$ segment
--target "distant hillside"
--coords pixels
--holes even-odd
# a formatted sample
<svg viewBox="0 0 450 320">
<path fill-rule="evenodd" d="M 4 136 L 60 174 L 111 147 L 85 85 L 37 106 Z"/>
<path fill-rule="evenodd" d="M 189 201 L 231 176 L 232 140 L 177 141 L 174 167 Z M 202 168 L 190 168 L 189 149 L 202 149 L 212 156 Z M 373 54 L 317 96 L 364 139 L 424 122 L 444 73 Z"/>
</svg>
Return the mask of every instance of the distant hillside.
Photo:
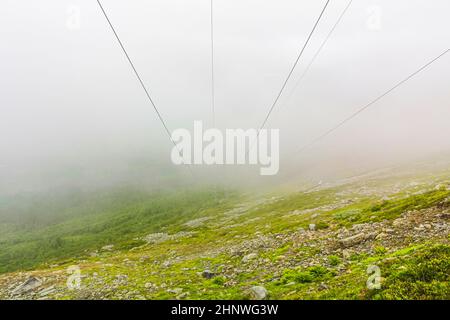
<svg viewBox="0 0 450 320">
<path fill-rule="evenodd" d="M 31 271 L 0 274 L 0 298 L 63 299 L 450 299 L 450 170 L 414 174 L 395 169 L 319 185 L 302 191 L 277 193 L 264 197 L 239 196 L 235 193 L 214 190 L 184 192 L 134 197 L 128 194 L 120 202 L 116 196 L 105 202 L 101 209 L 95 210 L 95 201 L 76 208 L 73 215 L 57 224 L 24 228 L 19 222 L 2 224 L 0 263 L 3 272 L 35 268 Z M 70 291 L 66 284 L 74 266 L 80 270 L 80 287 Z M 77 219 L 75 213 L 86 210 L 90 212 Z M 114 199 L 114 206 L 106 205 Z"/>
</svg>

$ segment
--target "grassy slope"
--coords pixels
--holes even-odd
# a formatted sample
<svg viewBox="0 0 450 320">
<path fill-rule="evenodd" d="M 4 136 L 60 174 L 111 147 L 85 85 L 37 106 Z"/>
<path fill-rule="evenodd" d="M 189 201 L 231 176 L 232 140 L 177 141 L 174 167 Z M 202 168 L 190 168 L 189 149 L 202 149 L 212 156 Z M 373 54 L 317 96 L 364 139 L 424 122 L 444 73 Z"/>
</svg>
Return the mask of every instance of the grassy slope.
<svg viewBox="0 0 450 320">
<path fill-rule="evenodd" d="M 362 253 L 354 252 L 350 258 L 342 258 L 342 251 L 324 251 L 323 239 L 314 238 L 303 242 L 295 235 L 313 222 L 324 239 L 331 238 L 331 234 L 344 227 L 348 229 L 360 223 L 389 223 L 407 212 L 437 208 L 450 197 L 450 191 L 445 188 L 434 189 L 438 180 L 449 181 L 445 175 L 429 184 L 429 179 L 413 185 L 406 181 L 398 188 L 399 179 L 394 180 L 396 187 L 392 188 L 392 181 L 366 181 L 363 188 L 357 183 L 304 193 L 300 192 L 258 202 L 243 203 L 235 209 L 237 196 L 224 196 L 219 204 L 209 192 L 188 193 L 184 195 L 165 196 L 128 205 L 122 208 L 68 221 L 18 236 L 19 241 L 13 238 L 2 240 L 7 249 L 0 254 L 0 261 L 9 265 L 2 270 L 30 267 L 51 258 L 72 257 L 68 261 L 59 261 L 59 266 L 37 270 L 34 274 L 51 278 L 73 263 L 79 265 L 85 277 L 82 290 L 69 291 L 64 288 L 65 278 L 55 278 L 54 283 L 59 289 L 53 298 L 166 299 L 174 298 L 207 299 L 244 299 L 248 297 L 247 290 L 253 285 L 265 285 L 272 299 L 450 299 L 450 248 L 448 235 L 431 237 L 409 243 L 406 234 L 404 241 L 396 247 L 386 248 L 375 241 L 368 251 Z M 183 231 L 193 232 L 190 237 L 170 239 L 161 243 L 140 246 L 141 242 L 133 241 L 137 236 L 162 231 L 173 234 Z M 382 269 L 383 285 L 381 290 L 366 290 L 367 267 L 374 264 Z M 84 250 L 98 248 L 107 243 L 120 244 L 114 252 L 101 252 L 96 256 L 73 257 L 72 253 L 82 254 Z M 34 250 L 33 241 L 38 241 L 51 255 L 33 255 L 32 264 L 21 258 L 23 252 L 29 253 Z M 63 253 L 57 246 L 54 250 L 45 242 L 56 236 L 62 239 Z M 210 217 L 206 222 L 192 227 L 185 225 L 186 221 L 203 216 Z M 255 251 L 259 258 L 250 264 L 242 263 L 242 256 Z M 203 279 L 200 272 L 208 268 L 217 275 L 211 279 Z M 0 282 L 7 281 L 16 274 L 7 274 Z M 304 261 L 313 261 L 307 266 Z"/>
<path fill-rule="evenodd" d="M 0 228 L 2 232 L 0 236 L 0 273 L 22 269 L 30 269 L 44 262 L 48 262 L 85 255 L 86 250 L 93 250 L 103 245 L 114 244 L 120 248 L 129 248 L 143 243 L 137 238 L 151 232 L 156 232 L 165 226 L 175 224 L 181 221 L 192 219 L 197 216 L 207 214 L 210 207 L 220 208 L 226 201 L 230 201 L 235 196 L 222 190 L 217 192 L 200 191 L 147 194 L 140 192 L 123 190 L 109 194 L 99 194 L 88 198 L 81 196 L 68 207 L 57 201 L 39 198 L 16 199 L 7 206 L 3 205 L 3 210 L 17 210 L 16 204 L 33 202 L 31 207 L 20 207 L 23 211 L 0 222 Z"/>
</svg>

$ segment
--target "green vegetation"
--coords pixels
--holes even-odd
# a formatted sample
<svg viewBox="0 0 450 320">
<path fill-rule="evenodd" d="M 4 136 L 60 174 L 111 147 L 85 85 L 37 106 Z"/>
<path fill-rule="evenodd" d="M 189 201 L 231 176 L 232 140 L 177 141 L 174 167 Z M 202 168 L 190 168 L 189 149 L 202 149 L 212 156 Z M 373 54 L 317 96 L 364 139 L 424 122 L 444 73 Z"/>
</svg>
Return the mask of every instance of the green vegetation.
<svg viewBox="0 0 450 320">
<path fill-rule="evenodd" d="M 291 282 L 300 283 L 307 283 L 325 280 L 335 275 L 333 272 L 322 266 L 315 266 L 302 270 L 296 269 L 292 270 L 292 269 L 284 271 L 279 284 L 287 284 Z"/>
<path fill-rule="evenodd" d="M 450 191 L 446 189 L 428 191 L 418 194 L 396 198 L 389 200 L 378 201 L 374 202 L 370 200 L 363 201 L 354 205 L 338 210 L 334 214 L 334 218 L 342 225 L 347 226 L 360 223 L 381 221 L 385 219 L 393 219 L 398 218 L 401 214 L 410 210 L 418 210 L 428 208 L 436 205 L 450 196 Z"/>
<path fill-rule="evenodd" d="M 328 257 L 328 261 L 331 266 L 336 266 L 340 264 L 341 262 L 341 258 L 335 255 L 332 255 Z"/>
<path fill-rule="evenodd" d="M 450 246 L 446 245 L 437 245 L 430 248 L 423 248 L 417 252 L 409 256 L 403 257 L 387 262 L 382 263 L 380 266 L 386 274 L 386 279 L 383 283 L 382 289 L 378 292 L 371 292 L 368 296 L 369 298 L 378 299 L 450 299 Z"/>
<path fill-rule="evenodd" d="M 450 299 L 450 238 L 433 225 L 448 221 L 435 215 L 449 208 L 450 191 L 446 188 L 435 188 L 435 184 L 422 184 L 400 190 L 397 186 L 389 196 L 385 196 L 388 184 L 379 182 L 383 193 L 357 193 L 358 184 L 351 184 L 306 193 L 298 192 L 282 196 L 248 200 L 235 192 L 223 190 L 200 190 L 145 193 L 141 191 L 131 190 L 91 194 L 75 193 L 48 199 L 32 196 L 0 199 L 0 232 L 0 272 L 34 269 L 44 277 L 52 278 L 52 272 L 65 272 L 67 265 L 76 264 L 82 269 L 85 291 L 65 291 L 58 299 L 88 298 L 137 299 L 247 299 L 252 286 L 265 286 L 271 299 Z M 376 266 L 381 271 L 380 289 L 368 289 L 369 266 Z M 362 233 L 374 234 L 344 249 L 341 245 L 341 239 Z M 160 241 L 149 244 L 141 239 L 153 233 L 166 236 Z M 413 235 L 422 218 L 421 214 L 428 215 L 419 237 Z M 415 214 L 408 221 L 408 228 L 402 229 L 403 221 L 410 211 Z M 376 189 L 376 182 L 371 181 L 363 186 Z M 9 277 L 0 275 L 0 299 L 4 279 Z M 101 250 L 102 246 L 113 244 L 113 250 Z M 401 224 L 393 223 L 399 216 Z M 205 269 L 210 273 L 204 277 Z"/>
<path fill-rule="evenodd" d="M 102 246 L 112 244 L 119 249 L 127 249 L 144 243 L 137 238 L 153 232 L 160 232 L 163 228 L 167 229 L 184 221 L 208 214 L 208 210 L 220 208 L 225 210 L 237 195 L 223 190 L 213 192 L 201 190 L 195 191 L 159 192 L 148 194 L 131 190 L 122 190 L 118 192 L 96 194 L 90 197 L 77 193 L 66 208 L 62 203 L 67 197 L 60 199 L 49 199 L 32 197 L 15 199 L 2 207 L 3 211 L 11 210 L 15 205 L 18 213 L 14 216 L 4 215 L 0 225 L 3 232 L 0 236 L 0 273 L 22 269 L 32 268 L 44 262 L 48 263 L 68 258 L 72 259 L 86 255 L 86 251 L 98 249 Z"/>
</svg>

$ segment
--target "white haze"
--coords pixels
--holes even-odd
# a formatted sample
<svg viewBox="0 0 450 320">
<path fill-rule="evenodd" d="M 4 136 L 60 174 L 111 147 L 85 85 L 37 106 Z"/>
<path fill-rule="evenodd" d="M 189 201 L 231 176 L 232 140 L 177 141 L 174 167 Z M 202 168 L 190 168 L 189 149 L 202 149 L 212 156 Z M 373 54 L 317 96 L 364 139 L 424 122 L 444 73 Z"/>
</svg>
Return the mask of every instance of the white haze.
<svg viewBox="0 0 450 320">
<path fill-rule="evenodd" d="M 66 1 L 62 0 L 2 0 L 0 15 L 0 193 L 12 193 L 24 190 L 40 190 L 67 185 L 89 186 L 147 181 L 157 186 L 168 174 L 171 182 L 190 177 L 184 168 L 173 166 L 170 161 L 171 143 L 146 98 L 95 0 Z M 281 129 L 281 164 L 279 177 L 259 177 L 259 168 L 194 168 L 195 173 L 209 183 L 253 181 L 270 186 L 283 180 L 332 176 L 448 152 L 450 148 L 450 53 L 325 139 L 298 154 L 294 152 L 388 89 L 424 64 L 450 47 L 450 2 L 446 0 L 355 0 L 301 84 L 293 90 L 295 83 L 345 6 L 346 0 L 332 0 L 322 20 L 270 120 L 267 127 Z M 216 122 L 219 128 L 258 128 L 278 92 L 325 1 L 273 0 L 214 0 Z M 210 0 L 135 0 L 131 1 L 103 0 L 103 5 L 170 129 L 192 128 L 194 119 L 211 126 L 210 23 Z M 73 5 L 80 10 L 80 29 L 67 27 Z M 381 8 L 380 27 L 377 31 L 367 25 L 374 8 Z"/>
</svg>

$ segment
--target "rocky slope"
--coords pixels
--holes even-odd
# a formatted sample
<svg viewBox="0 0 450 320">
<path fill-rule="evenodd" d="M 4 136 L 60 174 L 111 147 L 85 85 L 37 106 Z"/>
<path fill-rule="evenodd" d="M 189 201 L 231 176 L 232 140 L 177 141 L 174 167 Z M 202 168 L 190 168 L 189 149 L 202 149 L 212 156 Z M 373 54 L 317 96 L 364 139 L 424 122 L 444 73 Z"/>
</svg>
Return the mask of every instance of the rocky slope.
<svg viewBox="0 0 450 320">
<path fill-rule="evenodd" d="M 170 225 L 140 238 L 146 243 L 130 249 L 117 249 L 114 243 L 86 253 L 83 258 L 67 260 L 50 265 L 43 265 L 35 270 L 0 274 L 0 298 L 5 299 L 450 299 L 450 176 L 448 172 L 418 176 L 406 175 L 401 177 L 390 175 L 366 176 L 293 193 L 248 200 L 228 210 L 212 212 L 187 222 Z"/>
</svg>

